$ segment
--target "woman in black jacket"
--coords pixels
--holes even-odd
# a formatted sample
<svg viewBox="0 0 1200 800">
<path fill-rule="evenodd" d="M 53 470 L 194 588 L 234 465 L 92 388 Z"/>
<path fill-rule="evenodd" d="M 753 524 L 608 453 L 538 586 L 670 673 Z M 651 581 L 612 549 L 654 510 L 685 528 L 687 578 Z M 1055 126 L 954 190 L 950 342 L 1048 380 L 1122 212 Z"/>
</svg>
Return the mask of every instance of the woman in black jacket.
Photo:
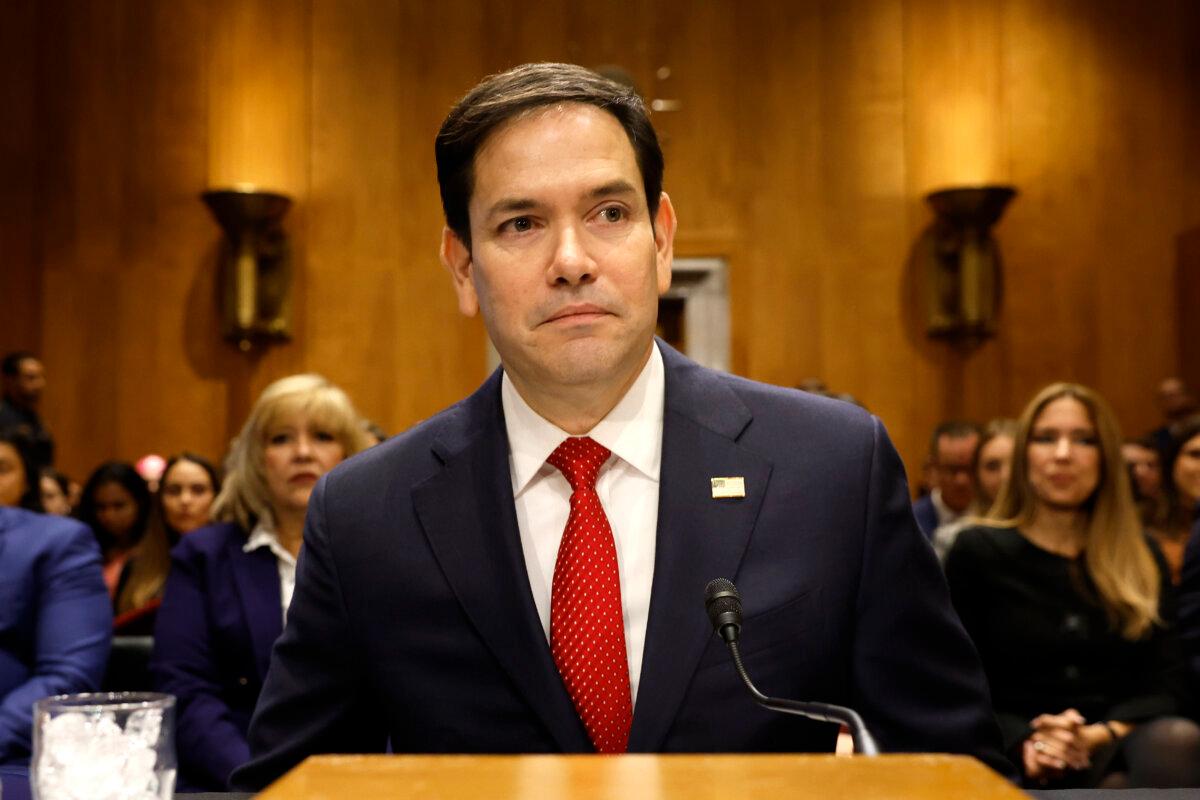
<svg viewBox="0 0 1200 800">
<path fill-rule="evenodd" d="M 963 531 L 947 556 L 946 571 L 956 609 L 980 652 L 1010 755 L 1032 785 L 1070 786 L 1184 786 L 1200 784 L 1200 728 L 1179 716 L 1182 664 L 1172 626 L 1171 582 L 1162 555 L 1142 531 L 1120 454 L 1120 434 L 1109 406 L 1091 390 L 1074 384 L 1055 384 L 1038 393 L 1019 422 L 1010 476 L 992 510 L 992 523 Z"/>
</svg>

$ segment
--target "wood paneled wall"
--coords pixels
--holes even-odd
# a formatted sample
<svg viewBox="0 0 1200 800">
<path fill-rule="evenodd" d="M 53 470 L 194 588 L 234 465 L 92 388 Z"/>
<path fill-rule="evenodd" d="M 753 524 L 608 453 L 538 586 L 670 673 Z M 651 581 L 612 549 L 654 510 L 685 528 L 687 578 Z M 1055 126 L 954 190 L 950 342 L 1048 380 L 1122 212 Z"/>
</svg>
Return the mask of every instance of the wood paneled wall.
<svg viewBox="0 0 1200 800">
<path fill-rule="evenodd" d="M 1098 386 L 1133 432 L 1153 425 L 1152 386 L 1181 367 L 1180 309 L 1174 286 L 1183 235 L 1200 226 L 1200 6 L 1186 0 L 927 0 L 575 2 L 299 0 L 19 0 L 0 9 L 0 249 L 0 348 L 32 347 L 43 353 L 51 380 L 45 410 L 67 469 L 79 477 L 101 459 L 192 448 L 219 458 L 257 392 L 272 379 L 299 370 L 320 371 L 348 389 L 366 414 L 397 431 L 469 393 L 485 374 L 484 333 L 479 322 L 460 319 L 435 253 L 441 220 L 432 159 L 432 136 L 450 104 L 482 75 L 523 61 L 552 59 L 626 67 L 648 96 L 680 104 L 654 116 L 667 153 L 666 185 L 681 216 L 680 255 L 724 255 L 731 264 L 734 370 L 786 386 L 813 375 L 862 399 L 886 421 L 911 470 L 921 458 L 928 429 L 941 417 L 1013 415 L 1040 384 L 1066 377 Z M 920 197 L 932 188 L 982 181 L 1012 182 L 1022 192 L 998 227 L 1007 275 L 1000 336 L 969 353 L 924 338 L 908 252 L 931 217 Z M 243 355 L 219 339 L 213 264 L 220 233 L 197 197 L 207 187 L 246 180 L 289 192 L 297 202 L 286 221 L 295 253 L 295 340 L 260 355 Z"/>
</svg>

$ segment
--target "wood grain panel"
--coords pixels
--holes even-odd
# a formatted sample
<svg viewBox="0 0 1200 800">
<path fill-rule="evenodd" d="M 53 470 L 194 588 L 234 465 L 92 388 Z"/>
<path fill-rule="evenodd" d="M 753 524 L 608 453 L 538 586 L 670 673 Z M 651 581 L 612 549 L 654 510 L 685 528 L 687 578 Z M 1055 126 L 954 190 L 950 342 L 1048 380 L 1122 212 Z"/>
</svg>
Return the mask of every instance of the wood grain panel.
<svg viewBox="0 0 1200 800">
<path fill-rule="evenodd" d="M 819 182 L 818 146 L 821 134 L 817 109 L 810 99 L 819 96 L 821 71 L 816 47 L 821 11 L 815 5 L 753 4 L 738 9 L 742 36 L 730 65 L 737 75 L 763 77 L 739 82 L 734 115 L 741 126 L 732 130 L 716 120 L 695 121 L 695 135 L 739 149 L 738 168 L 742 177 L 738 199 L 742 212 L 735 222 L 742 235 L 744 259 L 730 274 L 734 370 L 785 386 L 822 370 L 819 333 L 822 324 L 820 296 L 822 242 L 819 227 L 819 199 L 813 189 Z M 675 164 L 676 174 L 703 170 L 703 165 Z"/>
<path fill-rule="evenodd" d="M 215 315 L 182 314 L 197 270 L 204 269 L 195 246 L 210 230 L 205 212 L 195 201 L 205 173 L 205 140 L 178 136 L 181 129 L 203 129 L 202 55 L 205 19 L 202 2 L 180 2 L 169 8 L 155 2 L 124 3 L 117 14 L 76 15 L 74 8 L 48 7 L 39 42 L 65 42 L 69 57 L 46 65 L 39 88 L 46 100 L 40 123 L 50 140 L 47 152 L 63 156 L 45 159 L 46 186 L 69 185 L 73 191 L 52 195 L 43 215 L 45 350 L 50 381 L 47 414 L 60 443 L 61 464 L 79 478 L 104 457 L 133 459 L 148 451 L 170 452 L 187 447 L 219 458 L 224 448 L 224 421 L 210 414 L 222 401 L 222 365 L 197 370 L 196 358 L 206 362 L 216 328 Z"/>
<path fill-rule="evenodd" d="M 906 295 L 902 268 L 909 241 L 905 138 L 899 135 L 905 124 L 905 40 L 895 34 L 905 23 L 900 4 L 886 0 L 864 0 L 828 7 L 819 36 L 824 66 L 821 99 L 821 130 L 839 134 L 822 136 L 819 181 L 811 190 L 822 199 L 820 213 L 826 262 L 823 269 L 821 374 L 835 390 L 852 392 L 887 422 L 901 450 L 920 450 L 920 430 L 927 424 L 928 406 L 910 387 L 915 383 L 929 385 L 936 381 L 936 369 L 923 354 L 923 337 L 879 336 L 878 331 L 905 331 L 902 302 Z"/>
<path fill-rule="evenodd" d="M 52 381 L 46 411 L 69 469 L 79 475 L 103 458 L 194 447 L 216 456 L 266 382 L 303 368 L 323 372 L 348 388 L 365 412 L 396 431 L 464 396 L 485 376 L 484 333 L 479 320 L 461 320 L 435 251 L 441 219 L 432 154 L 433 136 L 448 107 L 484 74 L 537 58 L 622 65 L 649 96 L 681 104 L 654 114 L 668 158 L 665 184 L 682 216 L 677 252 L 730 260 L 733 367 L 751 377 L 790 386 L 814 374 L 858 396 L 885 419 L 910 469 L 919 464 L 929 427 L 944 416 L 1014 414 L 1039 385 L 1065 376 L 1094 384 L 1111 399 L 1131 432 L 1155 422 L 1150 394 L 1157 379 L 1181 368 L 1181 317 L 1174 276 L 1188 233 L 1200 227 L 1200 49 L 1200 6 L 1185 1 L 815 0 L 797 3 L 687 2 L 543 3 L 533 12 L 508 0 L 380 3 L 358 0 L 185 0 L 178 3 L 23 0 L 0 11 L 0 101 L 16 120 L 0 132 L 0 244 L 6 253 L 0 291 L 29 301 L 0 313 L 0 342 L 27 342 L 44 349 Z M 924 338 L 909 251 L 931 217 L 920 196 L 945 182 L 1012 181 L 1021 193 L 997 228 L 1008 281 L 999 337 L 968 353 Z M 245 180 L 283 188 L 297 199 L 286 223 L 295 250 L 295 340 L 259 355 L 240 355 L 218 337 L 213 269 L 220 234 L 196 196 L 209 185 Z"/>
<path fill-rule="evenodd" d="M 35 248 L 36 234 L 35 108 L 35 72 L 29 68 L 36 60 L 36 0 L 19 0 L 3 9 L 0 27 L 0 110 L 6 123 L 0 126 L 0 298 L 0 355 L 18 349 L 41 350 L 41 307 L 37 300 L 41 294 L 41 283 Z"/>
</svg>

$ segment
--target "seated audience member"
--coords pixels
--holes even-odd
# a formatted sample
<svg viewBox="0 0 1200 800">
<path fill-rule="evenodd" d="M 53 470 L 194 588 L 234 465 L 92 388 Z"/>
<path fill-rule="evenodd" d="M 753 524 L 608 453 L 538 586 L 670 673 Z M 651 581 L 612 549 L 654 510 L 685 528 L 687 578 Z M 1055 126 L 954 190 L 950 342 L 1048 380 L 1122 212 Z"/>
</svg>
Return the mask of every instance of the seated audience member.
<svg viewBox="0 0 1200 800">
<path fill-rule="evenodd" d="M 158 506 L 169 544 L 173 547 L 183 534 L 189 533 L 209 523 L 211 507 L 221 488 L 220 477 L 214 465 L 205 458 L 188 452 L 169 457 L 162 473 L 160 491 L 158 497 Z"/>
<path fill-rule="evenodd" d="M 939 424 L 931 436 L 927 475 L 932 491 L 913 504 L 913 512 L 923 533 L 932 541 L 937 528 L 955 521 L 965 513 L 973 498 L 972 477 L 972 466 L 980 435 L 979 427 L 972 422 L 950 421 Z"/>
<path fill-rule="evenodd" d="M 1180 712 L 1180 660 L 1172 624 L 1171 588 L 1165 562 L 1152 541 L 1143 534 L 1124 469 L 1120 469 L 1120 435 L 1108 404 L 1086 387 L 1056 383 L 1040 392 L 1025 410 L 1018 427 L 1010 476 L 990 513 L 991 524 L 962 531 L 944 565 L 954 604 L 980 653 L 1011 758 L 1022 769 L 1028 782 L 1059 787 L 1190 786 L 1200 784 L 1200 727 L 1175 715 Z"/>
<path fill-rule="evenodd" d="M 45 513 L 63 516 L 71 516 L 72 510 L 69 499 L 70 481 L 64 474 L 52 467 L 44 467 L 41 472 L 39 483 L 41 499 Z"/>
<path fill-rule="evenodd" d="M 148 485 L 131 464 L 114 461 L 103 464 L 93 472 L 84 486 L 77 517 L 91 527 L 101 547 L 105 583 L 114 602 L 114 610 L 120 613 L 127 604 L 117 601 L 129 573 L 126 567 L 145 533 L 151 512 L 152 500 Z"/>
<path fill-rule="evenodd" d="M 128 576 L 123 582 L 117 601 L 114 632 L 126 634 L 148 634 L 153 632 L 156 613 L 170 566 L 170 551 L 183 535 L 208 524 L 211 506 L 221 485 L 215 469 L 207 460 L 193 454 L 184 454 L 165 461 L 160 476 L 161 489 L 155 496 L 155 509 L 148 522 L 145 534 L 127 565 Z"/>
<path fill-rule="evenodd" d="M 15 428 L 0 429 L 0 506 L 18 507 L 37 512 L 43 511 L 39 484 L 35 477 L 39 474 L 36 464 L 32 443 L 27 435 Z"/>
<path fill-rule="evenodd" d="M 38 414 L 38 409 L 46 384 L 44 367 L 39 359 L 32 353 L 20 351 L 7 354 L 0 362 L 0 428 L 14 427 L 30 438 L 35 461 L 41 466 L 54 464 L 54 440 L 44 426 Z"/>
<path fill-rule="evenodd" d="M 345 458 L 367 447 L 367 440 L 358 415 L 343 391 L 316 375 L 296 375 L 275 382 L 265 389 L 233 445 L 226 464 L 226 480 L 211 510 L 217 524 L 186 534 L 172 552 L 172 566 L 157 619 L 151 670 L 157 689 L 177 696 L 177 739 L 181 780 L 190 787 L 223 790 L 233 769 L 249 759 L 246 730 L 268 667 L 272 644 L 281 632 L 294 585 L 295 568 L 309 496 L 317 479 Z"/>
<path fill-rule="evenodd" d="M 1163 484 L 1162 456 L 1154 441 L 1147 436 L 1140 439 L 1128 440 L 1122 445 L 1122 457 L 1129 472 L 1134 495 L 1143 524 L 1150 530 L 1161 530 L 1166 528 L 1169 514 L 1169 506 Z"/>
<path fill-rule="evenodd" d="M 935 551 L 943 561 L 958 534 L 967 527 L 978 522 L 979 518 L 985 516 L 997 497 L 1001 486 L 1007 481 L 1010 469 L 1016 426 L 1016 421 L 1009 419 L 994 419 L 986 426 L 974 455 L 971 471 L 973 494 L 972 501 L 962 516 L 954 522 L 940 526 L 935 531 L 933 543 Z"/>
<path fill-rule="evenodd" d="M 1172 442 L 1178 435 L 1183 424 L 1200 411 L 1196 398 L 1182 379 L 1178 377 L 1169 377 L 1161 381 L 1157 389 L 1157 401 L 1162 414 L 1162 425 L 1148 433 L 1145 437 L 1165 456 L 1172 448 Z"/>
<path fill-rule="evenodd" d="M 111 612 L 100 569 L 100 554 L 92 533 L 78 521 L 0 506 L 0 764 L 26 764 L 31 748 L 32 703 L 46 696 L 97 690 L 102 679 L 109 652 Z"/>
<path fill-rule="evenodd" d="M 1184 551 L 1190 531 L 1200 512 L 1200 417 L 1194 417 L 1177 425 L 1164 461 L 1163 482 L 1167 508 L 1164 524 L 1152 530 L 1171 568 L 1173 581 L 1179 583 Z"/>
</svg>

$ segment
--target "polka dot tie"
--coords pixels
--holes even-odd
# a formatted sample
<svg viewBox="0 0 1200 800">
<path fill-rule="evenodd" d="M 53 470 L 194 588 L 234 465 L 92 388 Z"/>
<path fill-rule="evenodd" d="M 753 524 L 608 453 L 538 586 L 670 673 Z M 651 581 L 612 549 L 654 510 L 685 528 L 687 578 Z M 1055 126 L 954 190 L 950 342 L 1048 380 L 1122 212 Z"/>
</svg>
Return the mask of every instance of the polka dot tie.
<svg viewBox="0 0 1200 800">
<path fill-rule="evenodd" d="M 611 528 L 595 489 L 596 478 L 611 451 L 589 438 L 567 438 L 546 461 L 561 471 L 572 488 L 569 517 L 561 541 L 554 570 L 551 597 L 550 644 L 553 658 L 594 746 L 598 753 L 625 753 L 632 719 L 632 706 L 616 550 Z"/>
</svg>

